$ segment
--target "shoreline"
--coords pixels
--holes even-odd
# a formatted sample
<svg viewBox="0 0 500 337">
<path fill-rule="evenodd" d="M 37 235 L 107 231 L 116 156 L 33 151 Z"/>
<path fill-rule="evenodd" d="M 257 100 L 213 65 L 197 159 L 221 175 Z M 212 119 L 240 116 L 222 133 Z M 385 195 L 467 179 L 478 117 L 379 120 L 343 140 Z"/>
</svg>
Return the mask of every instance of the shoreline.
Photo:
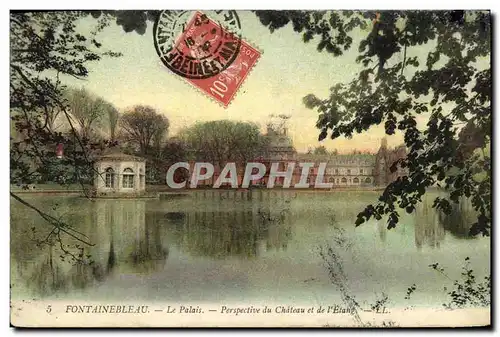
<svg viewBox="0 0 500 337">
<path fill-rule="evenodd" d="M 286 192 L 317 193 L 353 192 L 380 192 L 384 190 L 384 187 L 343 187 L 327 189 L 303 188 L 284 188 L 276 187 L 271 189 L 263 188 L 251 188 L 247 189 L 243 188 L 190 188 L 180 189 L 160 188 L 146 189 L 146 193 L 155 193 L 168 195 L 175 194 L 184 194 L 201 193 L 209 191 L 217 193 L 238 192 L 263 192 L 267 191 L 272 192 Z M 29 190 L 17 189 L 10 189 L 11 193 L 19 194 L 44 195 L 55 195 L 59 194 L 68 195 L 82 195 L 84 191 L 83 189 L 52 189 L 43 187 Z"/>
</svg>

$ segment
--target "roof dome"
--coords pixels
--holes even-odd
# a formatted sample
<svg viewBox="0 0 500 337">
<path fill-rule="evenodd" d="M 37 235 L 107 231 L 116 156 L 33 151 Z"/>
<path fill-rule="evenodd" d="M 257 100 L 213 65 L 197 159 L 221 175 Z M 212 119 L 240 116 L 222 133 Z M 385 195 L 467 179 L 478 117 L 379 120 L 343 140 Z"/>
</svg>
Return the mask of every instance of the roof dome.
<svg viewBox="0 0 500 337">
<path fill-rule="evenodd" d="M 283 135 L 272 135 L 270 138 L 269 147 L 289 147 L 293 148 L 293 144 L 290 138 L 290 137 Z"/>
</svg>

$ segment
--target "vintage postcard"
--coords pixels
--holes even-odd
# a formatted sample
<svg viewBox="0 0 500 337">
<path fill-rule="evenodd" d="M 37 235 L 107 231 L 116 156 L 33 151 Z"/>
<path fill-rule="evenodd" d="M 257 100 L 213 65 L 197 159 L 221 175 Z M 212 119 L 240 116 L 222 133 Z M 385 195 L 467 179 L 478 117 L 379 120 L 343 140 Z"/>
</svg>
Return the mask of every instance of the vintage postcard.
<svg viewBox="0 0 500 337">
<path fill-rule="evenodd" d="M 410 10 L 155 10 L 124 10 L 10 11 L 10 320 L 13 327 L 475 327 L 491 325 L 491 248 L 492 24 L 489 10 L 414 11 Z"/>
</svg>

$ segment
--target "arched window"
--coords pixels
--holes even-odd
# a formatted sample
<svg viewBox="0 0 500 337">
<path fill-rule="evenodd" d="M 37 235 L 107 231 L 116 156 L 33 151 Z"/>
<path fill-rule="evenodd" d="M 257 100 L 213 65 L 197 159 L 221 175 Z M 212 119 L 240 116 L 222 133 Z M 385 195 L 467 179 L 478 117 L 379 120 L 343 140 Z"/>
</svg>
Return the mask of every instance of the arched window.
<svg viewBox="0 0 500 337">
<path fill-rule="evenodd" d="M 359 180 L 357 177 L 353 179 L 353 183 L 355 184 L 359 184 Z"/>
<path fill-rule="evenodd" d="M 337 169 L 335 169 L 335 174 L 338 175 L 339 174 L 339 170 Z"/>
<path fill-rule="evenodd" d="M 363 169 L 360 169 L 360 174 L 363 174 Z"/>
<path fill-rule="evenodd" d="M 350 175 L 351 174 L 351 170 L 349 169 L 347 169 L 347 175 Z"/>
<path fill-rule="evenodd" d="M 371 179 L 367 177 L 365 180 L 365 183 L 370 184 L 371 183 Z"/>
<path fill-rule="evenodd" d="M 123 172 L 123 188 L 134 188 L 134 173 L 132 169 L 128 168 L 126 168 Z"/>
<path fill-rule="evenodd" d="M 105 187 L 109 188 L 113 188 L 114 186 L 114 170 L 110 167 L 105 170 Z"/>
<path fill-rule="evenodd" d="M 332 176 L 329 180 L 330 183 L 334 183 L 334 179 Z"/>
<path fill-rule="evenodd" d="M 347 180 L 344 176 L 341 180 L 342 185 L 343 184 L 347 184 Z"/>
</svg>

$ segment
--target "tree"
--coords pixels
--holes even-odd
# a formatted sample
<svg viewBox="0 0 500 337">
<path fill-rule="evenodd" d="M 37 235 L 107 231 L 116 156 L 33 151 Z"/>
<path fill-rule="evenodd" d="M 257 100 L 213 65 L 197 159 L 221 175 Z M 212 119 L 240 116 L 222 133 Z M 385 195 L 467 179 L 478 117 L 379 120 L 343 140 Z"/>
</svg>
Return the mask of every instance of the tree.
<svg viewBox="0 0 500 337">
<path fill-rule="evenodd" d="M 70 106 L 64 96 L 66 89 L 59 77 L 66 76 L 82 79 L 88 75 L 87 67 L 89 63 L 100 60 L 104 56 L 119 56 L 119 54 L 104 50 L 97 40 L 97 34 L 109 23 L 110 15 L 104 15 L 96 20 L 94 30 L 85 36 L 76 31 L 76 21 L 89 14 L 77 11 L 35 12 L 11 11 L 10 16 L 10 104 L 11 120 L 15 128 L 15 134 L 11 137 L 10 156 L 11 183 L 27 188 L 28 184 L 38 182 L 47 167 L 57 162 L 57 174 L 52 173 L 56 181 L 65 185 L 74 178 L 84 186 L 87 178 L 83 173 L 92 168 L 91 153 L 106 144 L 82 139 L 77 131 L 70 113 Z M 43 242 L 61 242 L 61 235 L 67 235 L 86 243 L 86 239 L 73 229 L 48 212 L 33 205 L 11 190 L 10 197 L 36 212 L 54 228 Z M 57 115 L 65 119 L 71 131 L 69 135 L 58 132 L 52 124 Z M 65 156 L 59 160 L 55 157 L 55 148 L 57 144 L 64 144 Z M 61 249 L 67 253 L 75 260 L 81 260 L 78 256 L 68 251 L 61 245 Z M 66 170 L 65 166 L 71 166 L 73 170 Z"/>
<path fill-rule="evenodd" d="M 316 155 L 327 155 L 329 153 L 326 148 L 326 147 L 322 145 L 323 146 L 319 146 L 315 148 L 313 153 Z"/>
<path fill-rule="evenodd" d="M 161 155 L 161 159 L 170 166 L 175 163 L 187 160 L 189 155 L 188 153 L 188 149 L 187 145 L 181 138 L 177 137 L 173 137 L 168 139 L 162 149 Z"/>
<path fill-rule="evenodd" d="M 151 148 L 157 153 L 159 149 L 159 146 L 166 136 L 169 128 L 169 121 L 167 117 L 161 114 L 157 113 L 155 109 L 149 106 L 140 105 L 136 105 L 125 112 L 120 120 L 120 125 L 126 140 L 138 146 L 141 154 L 145 155 L 151 152 Z"/>
<path fill-rule="evenodd" d="M 69 89 L 67 92 L 67 99 L 69 104 L 71 116 L 73 117 L 79 127 L 80 136 L 84 139 L 89 139 L 95 132 L 95 128 L 100 125 L 107 112 L 108 103 L 101 98 L 89 92 L 83 87 L 79 89 Z"/>
<path fill-rule="evenodd" d="M 37 181 L 39 175 L 37 170 L 54 157 L 55 144 L 64 143 L 66 156 L 62 160 L 76 169 L 83 166 L 93 167 L 90 156 L 92 150 L 107 145 L 101 142 L 84 139 L 79 134 L 71 114 L 69 103 L 65 96 L 67 89 L 62 83 L 60 78 L 66 76 L 83 79 L 88 75 L 88 64 L 99 60 L 103 57 L 120 57 L 120 53 L 104 49 L 98 39 L 98 34 L 114 20 L 127 32 L 135 31 L 139 34 L 144 34 L 147 20 L 154 21 L 160 11 L 10 11 L 10 92 L 11 118 L 14 131 L 11 137 L 11 182 L 24 186 Z M 77 31 L 77 21 L 90 16 L 95 19 L 95 25 L 91 26 L 88 33 Z M 54 124 L 57 118 L 65 120 L 71 132 L 67 134 L 56 132 L 57 126 Z M 15 193 L 11 193 L 11 197 L 21 200 Z M 88 128 L 88 123 L 84 123 L 84 130 Z M 69 180 L 61 179 L 61 183 Z"/>
<path fill-rule="evenodd" d="M 52 133 L 56 132 L 63 124 L 63 121 L 60 121 L 60 123 L 58 123 L 59 117 L 61 117 L 61 111 L 62 110 L 57 107 L 52 107 L 46 111 L 45 116 L 45 124 L 48 131 Z"/>
<path fill-rule="evenodd" d="M 76 32 L 74 22 L 87 14 L 70 11 L 66 12 L 11 12 L 10 33 L 11 56 L 10 61 L 10 96 L 11 118 L 17 134 L 11 140 L 11 182 L 24 185 L 38 181 L 40 167 L 47 166 L 49 160 L 55 157 L 55 145 L 64 143 L 66 155 L 63 161 L 75 167 L 90 166 L 87 150 L 96 145 L 79 137 L 67 137 L 56 129 L 53 124 L 57 117 L 64 118 L 72 131 L 77 136 L 76 129 L 70 114 L 70 107 L 64 96 L 66 89 L 60 80 L 60 76 L 70 76 L 83 79 L 88 73 L 85 65 L 90 62 L 99 60 L 103 55 L 110 55 L 114 53 L 100 50 L 100 43 L 96 41 L 97 27 L 94 34 L 86 37 Z M 106 21 L 102 19 L 97 22 L 97 26 Z M 60 178 L 61 182 L 68 180 Z"/>
<path fill-rule="evenodd" d="M 489 11 L 399 11 L 367 12 L 349 11 L 336 12 L 324 11 L 256 11 L 257 18 L 272 32 L 291 23 L 295 32 L 300 33 L 306 43 L 316 37 L 318 53 L 325 51 L 337 57 L 353 46 L 354 29 L 366 30 L 366 34 L 359 42 L 359 54 L 355 61 L 361 64 L 361 71 L 344 83 L 333 84 L 328 98 L 319 98 L 312 94 L 303 97 L 305 105 L 319 113 L 317 126 L 320 130 L 319 141 L 329 136 L 333 139 L 343 136 L 349 138 L 355 133 L 365 132 L 375 125 L 384 124 L 386 134 L 391 135 L 397 131 L 403 133 L 408 155 L 392 164 L 391 170 L 395 171 L 397 167 L 408 168 L 409 174 L 389 184 L 375 205 L 369 205 L 357 217 L 356 226 L 373 217 L 380 220 L 384 215 L 388 215 L 388 228 L 395 227 L 400 217 L 396 205 L 411 214 L 429 187 L 441 186 L 449 192 L 449 198 L 435 198 L 434 207 L 446 213 L 451 211 L 450 202 L 458 203 L 461 197 L 470 198 L 478 217 L 471 227 L 471 234 L 489 235 L 491 223 L 491 168 L 489 146 L 491 139 L 491 69 L 489 65 L 481 67 L 480 59 L 489 59 L 491 55 L 491 17 Z M 465 125 L 470 132 L 469 137 L 474 140 L 475 151 L 462 151 L 464 145 L 459 136 Z M 422 114 L 429 116 L 426 128 L 422 131 L 417 127 L 416 116 Z"/>
<path fill-rule="evenodd" d="M 263 153 L 267 140 L 260 132 L 258 125 L 250 123 L 224 120 L 214 121 L 199 123 L 182 131 L 178 137 L 184 140 L 196 160 L 205 160 L 222 168 L 228 162 L 235 162 L 242 163 L 253 160 Z"/>
<path fill-rule="evenodd" d="M 119 112 L 115 106 L 110 103 L 106 102 L 104 109 L 105 109 L 106 113 L 107 121 L 109 129 L 110 141 L 112 142 L 116 141 L 116 133 L 119 121 L 120 116 Z"/>
</svg>

